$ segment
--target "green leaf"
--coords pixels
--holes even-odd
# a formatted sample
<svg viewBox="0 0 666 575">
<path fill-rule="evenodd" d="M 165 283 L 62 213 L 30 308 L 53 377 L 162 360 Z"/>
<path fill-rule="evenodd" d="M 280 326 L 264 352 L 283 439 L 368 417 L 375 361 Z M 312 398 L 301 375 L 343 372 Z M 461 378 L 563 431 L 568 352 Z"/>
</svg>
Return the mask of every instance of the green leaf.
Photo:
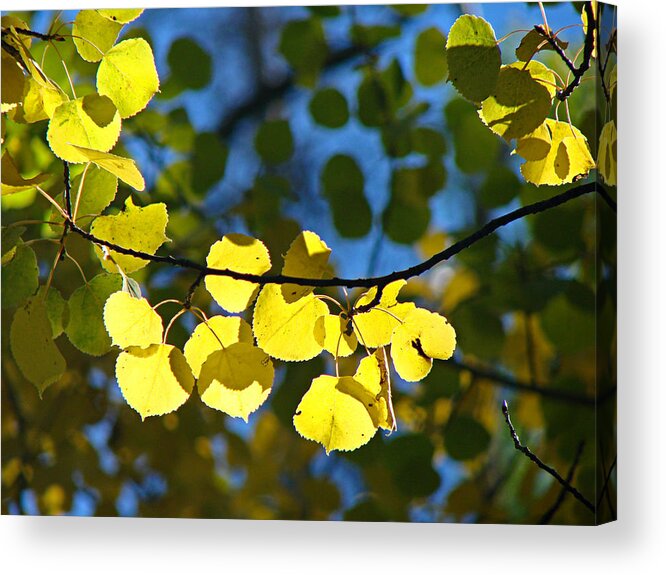
<svg viewBox="0 0 666 575">
<path fill-rule="evenodd" d="M 354 24 L 350 31 L 352 42 L 357 45 L 372 47 L 390 38 L 400 36 L 401 30 L 400 26 L 394 25 L 370 25 Z"/>
<path fill-rule="evenodd" d="M 309 107 L 310 112 L 314 120 L 321 125 L 330 128 L 339 128 L 346 124 L 349 118 L 349 112 L 347 102 L 344 96 L 338 90 L 331 88 L 326 88 L 316 92 L 311 101 Z"/>
<path fill-rule="evenodd" d="M 447 424 L 444 430 L 444 441 L 445 447 L 450 457 L 461 461 L 473 459 L 485 451 L 486 451 L 490 443 L 491 436 L 484 426 L 476 420 L 466 415 L 458 415 Z"/>
<path fill-rule="evenodd" d="M 328 49 L 323 26 L 319 18 L 309 18 L 311 19 L 289 21 L 283 28 L 279 46 L 279 50 L 298 75 L 301 82 L 309 86 L 313 86 L 320 69 L 326 60 L 328 53 Z"/>
<path fill-rule="evenodd" d="M 384 229 L 388 237 L 394 242 L 404 244 L 411 244 L 421 238 L 426 231 L 430 220 L 430 210 L 427 199 L 420 196 L 406 197 L 392 193 L 390 200 L 385 209 L 382 216 Z"/>
<path fill-rule="evenodd" d="M 2 308 L 16 307 L 23 304 L 29 296 L 33 295 L 39 286 L 39 273 L 36 256 L 32 248 L 21 243 L 17 245 L 12 259 L 7 263 L 3 263 L 2 270 L 2 280 L 1 303 Z"/>
<path fill-rule="evenodd" d="M 396 12 L 402 16 L 415 16 L 423 13 L 428 9 L 429 5 L 425 4 L 406 4 L 402 5 L 392 5 L 391 8 Z"/>
<path fill-rule="evenodd" d="M 97 62 L 101 60 L 105 53 L 111 49 L 117 39 L 123 24 L 109 19 L 100 14 L 98 10 L 80 10 L 75 18 L 72 30 L 73 41 L 80 56 L 85 60 L 89 62 Z"/>
<path fill-rule="evenodd" d="M 594 312 L 586 312 L 570 303 L 564 293 L 551 300 L 542 313 L 541 318 L 541 323 L 544 333 L 553 344 L 559 353 L 567 354 L 576 353 L 594 346 L 596 342 L 596 325 Z"/>
<path fill-rule="evenodd" d="M 409 434 L 397 438 L 386 445 L 385 456 L 386 466 L 390 470 L 393 481 L 400 491 L 406 496 L 411 498 L 426 497 L 436 491 L 440 484 L 440 476 L 433 467 L 434 447 L 428 438 L 422 434 Z"/>
<path fill-rule="evenodd" d="M 525 62 L 531 60 L 536 53 L 543 50 L 555 51 L 550 43 L 545 40 L 544 36 L 535 30 L 530 30 L 521 40 L 521 41 L 515 52 L 518 60 Z M 568 42 L 563 41 L 556 37 L 555 41 L 564 51 L 568 46 Z"/>
<path fill-rule="evenodd" d="M 411 136 L 413 151 L 424 155 L 433 159 L 441 158 L 446 152 L 446 142 L 441 132 L 425 127 L 417 127 L 412 132 Z"/>
<path fill-rule="evenodd" d="M 495 165 L 499 149 L 500 142 L 494 134 L 487 129 L 479 119 L 474 106 L 461 99 L 454 99 L 448 103 L 445 110 L 447 121 L 453 133 L 456 165 L 465 173 L 474 173 L 488 170 Z"/>
<path fill-rule="evenodd" d="M 34 177 L 25 180 L 21 175 L 16 165 L 6 149 L 2 154 L 1 164 L 2 190 L 2 195 L 4 196 L 32 189 L 37 185 L 39 185 L 49 179 L 50 174 L 40 174 Z"/>
<path fill-rule="evenodd" d="M 194 191 L 199 195 L 205 194 L 208 189 L 224 177 L 228 154 L 228 149 L 222 144 L 218 135 L 212 132 L 197 133 L 194 144 L 194 153 L 192 159 L 192 186 Z"/>
<path fill-rule="evenodd" d="M 480 200 L 485 207 L 490 208 L 494 208 L 502 206 L 511 201 L 519 192 L 521 188 L 521 182 L 513 171 L 502 165 L 497 165 L 489 171 L 485 180 L 479 189 Z"/>
<path fill-rule="evenodd" d="M 275 164 L 282 163 L 290 159 L 293 153 L 293 138 L 288 120 L 274 120 L 268 121 L 261 125 L 257 132 L 255 139 L 255 147 L 258 153 L 264 161 Z"/>
<path fill-rule="evenodd" d="M 124 248 L 132 249 L 152 255 L 168 239 L 165 234 L 168 218 L 166 205 L 162 203 L 150 204 L 144 208 L 135 206 L 130 195 L 126 201 L 124 211 L 116 215 L 102 216 L 95 219 L 91 227 L 91 233 L 97 237 Z M 116 263 L 127 275 L 144 267 L 148 264 L 147 260 L 109 250 L 113 262 L 106 258 L 101 248 L 95 245 L 95 250 L 105 269 L 112 273 L 117 271 Z"/>
<path fill-rule="evenodd" d="M 502 66 L 496 86 L 492 95 L 483 101 L 479 115 L 485 124 L 494 132 L 508 141 L 514 138 L 519 138 L 533 131 L 544 122 L 550 111 L 552 98 L 555 94 L 555 76 L 551 70 L 539 62 L 533 61 L 526 64 L 517 62 L 508 66 Z"/>
<path fill-rule="evenodd" d="M 168 82 L 174 82 L 180 87 L 186 89 L 199 90 L 206 86 L 211 80 L 212 64 L 210 55 L 196 42 L 189 38 L 179 38 L 173 42 L 169 50 L 168 57 L 168 62 L 171 73 Z"/>
<path fill-rule="evenodd" d="M 97 88 L 100 94 L 108 96 L 116 106 L 122 118 L 127 118 L 133 116 L 145 108 L 159 88 L 159 80 L 152 51 L 149 44 L 143 38 L 136 38 L 122 41 L 109 50 L 102 59 L 97 72 Z"/>
<path fill-rule="evenodd" d="M 80 146 L 102 152 L 108 152 L 117 142 L 121 129 L 121 118 L 112 101 L 107 96 L 98 94 L 90 94 L 75 100 L 66 102 L 58 106 L 49 122 L 47 137 L 50 147 L 56 156 L 66 161 L 74 163 L 82 163 L 87 161 L 86 156 L 79 151 L 76 146 Z"/>
<path fill-rule="evenodd" d="M 65 332 L 72 344 L 81 351 L 89 355 L 98 356 L 106 354 L 111 348 L 111 340 L 104 325 L 103 314 L 105 302 L 111 294 L 122 289 L 122 280 L 120 275 L 103 273 L 96 276 L 91 280 L 74 291 L 68 301 L 68 308 L 69 318 Z"/>
<path fill-rule="evenodd" d="M 64 332 L 64 325 L 68 318 L 67 307 L 67 303 L 58 290 L 51 284 L 46 296 L 45 302 L 47 314 L 52 330 L 52 337 L 55 339 Z M 45 286 L 42 286 L 38 292 L 38 297 L 43 297 Z"/>
<path fill-rule="evenodd" d="M 145 190 L 145 182 L 135 163 L 132 159 L 117 156 L 113 154 L 101 152 L 80 146 L 71 146 L 82 156 L 88 161 L 92 162 L 101 168 L 113 174 L 127 184 L 139 191 Z"/>
<path fill-rule="evenodd" d="M 101 9 L 96 11 L 108 20 L 125 24 L 133 21 L 139 17 L 143 13 L 144 9 Z"/>
<path fill-rule="evenodd" d="M 491 25 L 482 18 L 466 14 L 458 18 L 450 29 L 446 49 L 449 71 L 449 79 L 457 90 L 466 98 L 474 102 L 480 102 L 492 94 L 497 83 L 501 62 L 500 51 Z"/>
<path fill-rule="evenodd" d="M 414 68 L 416 78 L 423 86 L 432 86 L 442 81 L 446 78 L 448 70 L 446 51 L 446 38 L 438 28 L 430 27 L 420 33 L 416 40 Z"/>
<path fill-rule="evenodd" d="M 46 305 L 40 297 L 34 297 L 15 313 L 10 330 L 10 342 L 12 353 L 20 370 L 27 379 L 36 386 L 41 396 L 44 390 L 59 379 L 65 371 L 66 367 L 65 360 L 54 342 L 51 324 L 48 318 Z"/>
<path fill-rule="evenodd" d="M 343 237 L 363 237 L 370 231 L 372 223 L 372 212 L 364 193 L 364 176 L 354 159 L 349 156 L 339 154 L 330 158 L 322 171 L 321 180 L 324 194 L 329 200 L 336 228 Z"/>
<path fill-rule="evenodd" d="M 16 247 L 21 237 L 27 228 L 23 226 L 11 225 L 13 226 L 2 227 L 0 244 L 2 256 L 2 263 L 3 265 L 12 259 L 16 252 Z"/>
<path fill-rule="evenodd" d="M 91 215 L 98 216 L 113 200 L 117 192 L 118 182 L 118 178 L 111 173 L 94 165 L 90 165 L 85 173 L 85 177 L 82 188 L 81 183 L 83 177 L 83 173 L 75 177 L 71 183 L 72 202 L 73 208 L 78 204 L 77 219 Z M 83 219 L 83 222 L 89 222 L 89 219 Z M 86 225 L 78 221 L 79 225 Z M 78 196 L 80 198 L 77 203 Z"/>
</svg>

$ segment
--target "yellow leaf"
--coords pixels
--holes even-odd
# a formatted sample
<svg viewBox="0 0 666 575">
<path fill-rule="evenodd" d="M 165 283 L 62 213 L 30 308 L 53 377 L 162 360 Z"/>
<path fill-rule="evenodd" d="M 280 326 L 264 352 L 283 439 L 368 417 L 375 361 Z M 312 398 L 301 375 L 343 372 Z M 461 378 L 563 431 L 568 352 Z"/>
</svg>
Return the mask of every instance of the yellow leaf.
<svg viewBox="0 0 666 575">
<path fill-rule="evenodd" d="M 323 444 L 327 454 L 334 450 L 348 451 L 356 449 L 370 441 L 376 432 L 381 416 L 375 394 L 365 387 L 365 383 L 349 376 L 337 377 L 322 375 L 314 380 L 299 404 L 293 419 L 296 431 L 305 438 Z"/>
<path fill-rule="evenodd" d="M 57 107 L 63 103 L 69 101 L 67 95 L 53 85 L 43 85 L 36 81 L 30 76 L 26 80 L 21 120 L 28 123 L 32 123 L 50 118 L 52 117 Z"/>
<path fill-rule="evenodd" d="M 502 66 L 497 84 L 493 94 L 483 101 L 479 114 L 483 122 L 495 133 L 507 140 L 524 136 L 538 128 L 545 120 L 550 110 L 552 98 L 555 94 L 555 76 L 551 70 L 538 61 L 532 61 L 527 64 L 520 61 L 507 66 Z"/>
<path fill-rule="evenodd" d="M 443 292 L 441 308 L 447 313 L 454 309 L 458 304 L 466 300 L 479 291 L 480 283 L 477 274 L 468 268 L 459 268 L 447 284 Z"/>
<path fill-rule="evenodd" d="M 447 359 L 451 357 L 455 349 L 456 343 L 456 335 L 454 329 L 443 316 L 420 308 L 416 308 L 406 316 L 402 324 L 394 330 L 391 341 L 391 354 L 396 371 L 406 381 L 418 381 L 422 379 L 429 373 L 432 366 L 432 358 Z"/>
<path fill-rule="evenodd" d="M 96 11 L 105 18 L 114 22 L 125 24 L 131 22 L 139 17 L 143 13 L 144 9 L 101 9 Z"/>
<path fill-rule="evenodd" d="M 60 104 L 55 110 L 49 122 L 47 137 L 50 146 L 54 154 L 61 159 L 74 163 L 82 163 L 89 160 L 75 146 L 80 146 L 107 153 L 117 142 L 121 129 L 121 120 L 117 109 L 108 97 L 97 94 L 90 94 L 83 97 Z"/>
<path fill-rule="evenodd" d="M 208 267 L 219 269 L 225 269 L 258 275 L 262 275 L 271 268 L 269 252 L 262 242 L 254 238 L 241 234 L 226 234 L 222 239 L 211 246 L 206 260 Z M 207 275 L 205 279 L 206 288 L 218 304 L 224 309 L 232 313 L 244 311 L 254 300 L 259 288 L 258 284 L 223 276 Z"/>
<path fill-rule="evenodd" d="M 146 349 L 131 347 L 119 355 L 116 364 L 116 377 L 123 396 L 129 405 L 139 413 L 144 420 L 147 416 L 162 415 L 176 410 L 190 397 L 194 384 L 194 377 L 183 355 L 179 349 L 167 344 L 154 344 Z"/>
<path fill-rule="evenodd" d="M 144 298 L 138 299 L 133 297 L 127 292 L 120 291 L 112 294 L 105 303 L 103 315 L 104 323 L 113 343 L 123 349 L 133 346 L 145 348 L 153 344 L 159 344 L 162 340 L 163 330 L 162 319 Z"/>
<path fill-rule="evenodd" d="M 310 293 L 293 303 L 287 303 L 284 299 L 279 285 L 269 284 L 261 290 L 254 309 L 253 330 L 259 347 L 273 357 L 289 361 L 302 361 L 311 359 L 321 353 L 323 346 L 320 342 L 324 339 L 321 332 L 322 326 L 317 323 L 318 318 L 328 313 L 327 305 Z"/>
<path fill-rule="evenodd" d="M 383 290 L 379 304 L 367 312 L 359 313 L 354 315 L 354 328 L 360 342 L 367 347 L 377 348 L 390 344 L 392 331 L 399 325 L 401 319 L 415 308 L 414 303 L 397 303 L 398 292 L 407 284 L 406 280 L 398 280 L 387 285 Z M 358 299 L 354 308 L 369 304 L 374 298 L 377 292 L 377 288 L 373 287 Z"/>
<path fill-rule="evenodd" d="M 139 191 L 145 190 L 145 182 L 134 161 L 130 159 L 75 145 L 71 146 L 77 150 L 86 160 L 94 163 L 99 167 L 113 174 L 126 183 Z"/>
<path fill-rule="evenodd" d="M 235 343 L 240 342 L 252 344 L 254 340 L 250 325 L 244 320 L 237 316 L 223 316 L 219 315 L 209 318 L 207 322 L 198 324 L 184 347 L 184 354 L 192 370 L 194 376 L 198 378 L 202 365 L 212 352 L 230 346 Z"/>
<path fill-rule="evenodd" d="M 166 205 L 162 203 L 150 204 L 144 208 L 135 206 L 130 195 L 126 201 L 125 210 L 117 215 L 101 216 L 94 220 L 91 227 L 91 233 L 95 236 L 119 246 L 150 254 L 154 254 L 163 243 L 168 240 L 165 234 L 168 218 Z M 132 256 L 120 254 L 109 249 L 113 262 L 105 257 L 103 251 L 96 245 L 95 250 L 105 269 L 110 272 L 117 272 L 116 264 L 127 274 L 145 267 L 149 261 Z"/>
<path fill-rule="evenodd" d="M 66 370 L 65 360 L 53 340 L 52 328 L 49 320 L 45 302 L 41 297 L 37 296 L 29 299 L 24 306 L 16 311 L 10 328 L 10 342 L 12 353 L 20 370 L 27 379 L 36 386 L 40 394 L 50 385 L 58 380 Z"/>
<path fill-rule="evenodd" d="M 303 230 L 291 244 L 284 258 L 283 275 L 305 278 L 322 278 L 328 271 L 328 261 L 331 251 L 326 244 L 313 232 Z M 286 302 L 291 303 L 312 292 L 313 288 L 284 283 L 281 287 L 282 294 Z"/>
<path fill-rule="evenodd" d="M 235 417 L 240 417 L 247 421 L 249 414 L 257 410 L 265 401 L 270 393 L 274 375 L 273 365 L 269 357 L 260 349 L 249 343 L 239 342 L 211 353 L 202 365 L 197 385 L 200 397 L 206 405 Z"/>
<path fill-rule="evenodd" d="M 80 10 L 75 18 L 72 30 L 73 41 L 80 56 L 85 60 L 89 62 L 99 62 L 107 51 L 111 49 L 115 42 L 123 25 L 105 18 L 97 10 Z"/>
<path fill-rule="evenodd" d="M 599 172 L 606 184 L 614 187 L 617 183 L 617 131 L 615 126 L 615 122 L 611 120 L 604 125 L 600 135 L 597 164 Z"/>
<path fill-rule="evenodd" d="M 47 180 L 51 176 L 48 174 L 41 174 L 29 179 L 24 179 L 20 174 L 13 160 L 6 150 L 2 153 L 1 164 L 2 196 L 7 195 L 31 189 Z"/>
<path fill-rule="evenodd" d="M 159 88 L 159 80 L 151 48 L 147 41 L 141 38 L 135 38 L 120 42 L 108 51 L 102 59 L 97 72 L 97 88 L 100 94 L 108 96 L 114 103 L 118 109 L 122 118 L 127 118 L 133 116 L 145 108 Z"/>
<path fill-rule="evenodd" d="M 346 357 L 352 354 L 355 350 L 357 346 L 357 339 L 353 331 L 353 324 L 349 318 L 330 314 L 325 315 L 317 319 L 316 335 L 319 343 L 330 353 L 335 357 Z"/>
<path fill-rule="evenodd" d="M 393 431 L 397 428 L 395 420 L 391 394 L 391 390 L 390 375 L 387 363 L 385 348 L 376 349 L 372 355 L 364 357 L 360 362 L 354 377 L 355 380 L 362 383 L 365 389 L 375 396 L 377 403 L 378 423 L 378 427 L 389 431 Z"/>
<path fill-rule="evenodd" d="M 577 128 L 565 122 L 547 119 L 544 124 L 532 133 L 517 141 L 516 152 L 527 160 L 521 167 L 521 172 L 527 181 L 536 185 L 559 185 L 571 182 L 587 175 L 595 165 L 590 153 L 586 138 Z"/>
</svg>

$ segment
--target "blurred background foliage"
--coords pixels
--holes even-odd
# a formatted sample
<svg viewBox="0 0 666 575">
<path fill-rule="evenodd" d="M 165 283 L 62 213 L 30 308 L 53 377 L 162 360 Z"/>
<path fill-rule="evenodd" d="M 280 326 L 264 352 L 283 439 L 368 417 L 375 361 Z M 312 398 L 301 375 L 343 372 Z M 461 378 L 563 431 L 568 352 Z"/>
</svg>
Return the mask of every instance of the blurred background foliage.
<svg viewBox="0 0 666 575">
<path fill-rule="evenodd" d="M 572 482 L 590 499 L 596 500 L 615 455 L 615 215 L 589 195 L 502 229 L 405 287 L 403 295 L 447 316 L 458 333 L 458 350 L 452 361 L 438 362 L 422 384 L 405 384 L 394 375 L 394 397 L 399 429 L 389 437 L 381 433 L 357 452 L 325 454 L 321 447 L 298 436 L 292 425 L 293 412 L 313 377 L 334 368 L 327 355 L 305 363 L 277 364 L 276 384 L 269 400 L 246 424 L 203 406 L 195 394 L 179 412 L 144 421 L 123 401 L 114 378 L 115 351 L 97 358 L 79 352 L 64 335 L 56 340 L 69 365 L 65 376 L 40 396 L 15 366 L 6 337 L 16 305 L 27 296 L 5 289 L 12 277 L 3 267 L 2 360 L 2 513 L 386 521 L 538 523 L 557 501 L 561 487 L 515 450 L 502 418 L 500 403 L 506 398 L 522 441 L 565 476 L 582 441 L 585 445 Z M 169 252 L 202 261 L 210 245 L 229 231 L 245 232 L 264 240 L 278 266 L 290 240 L 302 229 L 312 229 L 332 247 L 336 274 L 347 277 L 383 274 L 420 261 L 510 209 L 554 195 L 564 189 L 525 185 L 509 147 L 482 125 L 474 108 L 446 84 L 445 37 L 456 16 L 468 11 L 489 19 L 499 39 L 517 28 L 526 31 L 542 21 L 536 3 L 148 10 L 121 35 L 144 38 L 154 47 L 162 90 L 144 113 L 126 121 L 117 152 L 135 158 L 147 180 L 147 193 L 133 194 L 135 204 L 163 201 L 169 206 Z M 44 124 L 11 124 L 13 155 L 24 174 L 61 169 L 45 143 Z M 586 134 L 594 155 L 600 128 L 609 113 L 595 81 L 585 81 L 568 101 L 572 121 Z M 184 298 L 193 274 L 151 264 L 134 275 L 152 304 L 167 298 Z M 2 225 L 27 219 L 49 220 L 54 214 L 32 191 L 2 198 Z M 69 39 L 57 46 L 76 79 L 78 96 L 94 91 L 94 67 L 73 56 L 75 48 Z M 78 269 L 67 259 L 59 265 L 52 284 L 63 308 L 81 282 Z M 547 521 L 590 525 L 596 518 L 569 496 Z M 90 278 L 101 271 L 89 243 L 71 234 L 66 247 Z M 551 28 L 580 24 L 580 3 L 545 4 Z M 71 22 L 75 13 L 15 12 L 35 30 L 46 31 L 56 17 Z M 43 242 L 33 243 L 43 284 L 56 248 Z M 63 88 L 69 84 L 56 52 L 45 53 L 44 66 Z M 614 518 L 615 475 L 599 508 L 599 522 Z M 171 330 L 171 342 L 181 347 L 194 326 L 186 314 Z M 562 31 L 572 55 L 583 44 L 580 26 Z M 502 41 L 503 63 L 511 63 L 522 33 Z M 60 233 L 45 225 L 25 231 L 23 240 Z M 205 290 L 197 290 L 196 305 L 219 312 Z M 565 74 L 554 52 L 541 52 L 541 61 Z M 611 11 L 603 9 L 602 35 L 616 24 Z M 114 206 L 121 206 L 131 190 L 122 184 Z M 62 181 L 49 182 L 54 197 L 62 191 Z M 39 60 L 45 43 L 33 43 L 34 56 Z"/>
</svg>

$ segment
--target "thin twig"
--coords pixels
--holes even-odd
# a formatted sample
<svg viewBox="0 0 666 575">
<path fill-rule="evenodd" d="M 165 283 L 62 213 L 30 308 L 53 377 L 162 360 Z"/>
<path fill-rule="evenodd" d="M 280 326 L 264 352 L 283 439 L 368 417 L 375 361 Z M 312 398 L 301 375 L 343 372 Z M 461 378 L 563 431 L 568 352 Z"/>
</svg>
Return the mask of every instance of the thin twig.
<svg viewBox="0 0 666 575">
<path fill-rule="evenodd" d="M 552 519 L 565 500 L 567 493 L 566 489 L 562 488 L 554 504 L 542 516 L 538 524 L 543 525 L 549 524 Z M 584 441 L 581 441 L 578 446 L 574 459 L 567 474 L 566 480 L 569 484 L 572 481 L 581 456 L 584 448 Z"/>
<path fill-rule="evenodd" d="M 570 493 L 587 508 L 592 512 L 596 514 L 596 509 L 594 504 L 592 503 L 566 480 L 554 469 L 541 461 L 527 446 L 522 445 L 510 418 L 507 402 L 503 400 L 502 411 L 512 439 L 514 443 L 515 448 L 522 453 L 532 461 L 540 468 L 548 473 L 560 483 L 566 491 Z"/>
<path fill-rule="evenodd" d="M 614 521 L 616 519 L 616 515 L 615 510 L 610 499 L 610 492 L 608 488 L 611 476 L 617 464 L 617 456 L 616 456 L 610 468 L 606 474 L 603 486 L 601 491 L 597 502 L 597 506 L 599 506 L 605 494 L 607 495 L 607 500 L 611 514 Z"/>
</svg>

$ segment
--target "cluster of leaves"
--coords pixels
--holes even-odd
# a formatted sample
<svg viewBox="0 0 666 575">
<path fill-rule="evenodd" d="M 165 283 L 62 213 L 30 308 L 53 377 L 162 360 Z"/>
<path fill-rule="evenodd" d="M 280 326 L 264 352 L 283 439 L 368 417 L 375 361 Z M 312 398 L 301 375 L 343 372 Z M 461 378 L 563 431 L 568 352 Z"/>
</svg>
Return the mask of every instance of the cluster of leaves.
<svg viewBox="0 0 666 575">
<path fill-rule="evenodd" d="M 534 389 L 514 396 L 514 420 L 557 467 L 571 463 L 580 440 L 589 445 L 576 477 L 582 490 L 600 489 L 594 454 L 595 432 L 587 395 L 601 376 L 601 391 L 612 386 L 613 366 L 597 359 L 595 349 L 614 346 L 612 273 L 601 279 L 595 267 L 597 246 L 608 270 L 613 269 L 612 223 L 590 201 L 530 217 L 524 246 L 492 236 L 460 253 L 441 275 L 377 285 L 352 296 L 306 283 L 335 276 L 327 244 L 295 220 L 287 208 L 308 200 L 301 175 L 307 155 L 292 103 L 249 126 L 252 136 L 223 142 L 213 131 L 197 132 L 175 96 L 210 85 L 211 57 L 190 38 L 175 38 L 168 52 L 169 76 L 159 83 L 146 31 L 124 26 L 142 11 L 79 11 L 71 32 L 29 36 L 28 17 L 3 16 L 3 206 L 2 283 L 3 327 L 3 406 L 3 484 L 13 490 L 35 489 L 41 510 L 53 514 L 70 509 L 73 492 L 93 485 L 99 514 L 115 514 L 120 492 L 129 485 L 139 494 L 141 515 L 324 518 L 336 512 L 351 520 L 408 520 L 421 507 L 437 520 L 536 521 L 558 496 L 557 485 L 544 485 L 536 470 L 510 459 L 497 407 L 497 384 L 516 381 Z M 316 7 L 282 26 L 278 47 L 304 97 L 303 107 L 327 139 L 348 128 L 377 135 L 389 174 L 386 203 L 379 207 L 372 197 L 377 171 L 357 150 L 338 149 L 320 164 L 316 196 L 326 201 L 336 233 L 343 239 L 367 238 L 379 226 L 388 243 L 411 245 L 424 260 L 485 224 L 489 210 L 515 201 L 526 205 L 550 191 L 530 184 L 568 186 L 595 166 L 608 186 L 614 186 L 616 157 L 614 45 L 600 43 L 598 49 L 609 98 L 592 104 L 583 84 L 572 93 L 566 123 L 550 116 L 559 91 L 567 86 L 556 70 L 565 63 L 537 30 L 526 34 L 516 52 L 517 62 L 501 66 L 499 43 L 489 23 L 472 16 L 459 17 L 447 36 L 429 21 L 415 36 L 412 67 L 401 57 L 375 58 L 428 7 L 391 7 L 383 24 L 346 17 L 346 8 Z M 247 141 L 262 166 L 215 230 L 202 202 L 225 175 L 228 144 L 237 150 Z M 446 193 L 452 165 L 475 215 L 463 228 L 445 234 L 435 226 L 432 209 Z M 344 453 L 327 458 L 332 468 L 351 466 L 363 477 L 358 499 L 344 503 L 339 485 L 315 472 L 318 446 L 293 434 L 293 427 L 304 437 Z M 345 85 L 332 82 L 326 66 L 342 61 L 330 40 L 329 22 L 344 21 L 360 62 L 344 71 Z M 170 273 L 168 256 L 157 256 L 170 241 L 170 253 L 184 254 L 216 271 L 193 283 L 191 273 Z M 443 503 L 438 499 L 442 459 L 461 462 L 465 477 Z M 445 127 L 426 98 L 448 79 L 463 97 L 444 102 Z M 156 178 L 141 175 L 123 144 L 145 144 Z M 523 178 L 501 157 L 501 138 L 515 144 Z M 586 510 L 565 504 L 561 521 L 587 522 Z M 88 425 L 112 427 L 102 446 L 93 445 Z M 168 479 L 168 494 L 149 486 L 154 473 Z M 269 271 L 307 281 L 271 283 Z M 226 415 L 253 421 L 242 434 Z M 116 472 L 103 468 L 104 452 L 116 460 Z M 35 383 L 43 402 L 21 384 Z M 63 159 L 70 169 L 67 187 L 62 180 Z M 117 388 L 140 417 L 118 400 Z M 610 418 L 611 404 L 598 416 Z M 598 242 L 592 223 L 600 221 Z M 147 263 L 154 256 L 167 266 Z"/>
</svg>

